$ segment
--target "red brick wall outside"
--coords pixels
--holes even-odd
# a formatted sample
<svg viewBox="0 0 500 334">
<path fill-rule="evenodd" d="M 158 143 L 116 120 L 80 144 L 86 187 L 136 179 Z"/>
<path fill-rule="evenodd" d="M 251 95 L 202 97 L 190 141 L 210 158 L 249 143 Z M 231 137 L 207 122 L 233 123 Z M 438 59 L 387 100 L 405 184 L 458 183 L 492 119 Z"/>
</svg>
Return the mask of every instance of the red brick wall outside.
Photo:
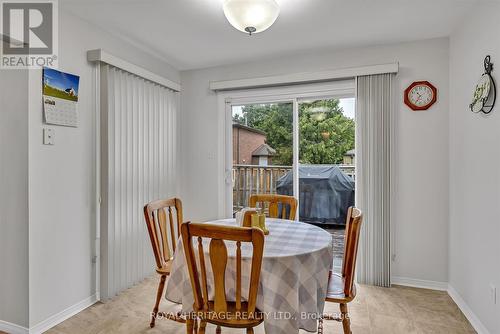
<svg viewBox="0 0 500 334">
<path fill-rule="evenodd" d="M 233 164 L 252 164 L 252 152 L 266 142 L 266 136 L 262 134 L 256 133 L 243 128 L 233 127 Z"/>
</svg>

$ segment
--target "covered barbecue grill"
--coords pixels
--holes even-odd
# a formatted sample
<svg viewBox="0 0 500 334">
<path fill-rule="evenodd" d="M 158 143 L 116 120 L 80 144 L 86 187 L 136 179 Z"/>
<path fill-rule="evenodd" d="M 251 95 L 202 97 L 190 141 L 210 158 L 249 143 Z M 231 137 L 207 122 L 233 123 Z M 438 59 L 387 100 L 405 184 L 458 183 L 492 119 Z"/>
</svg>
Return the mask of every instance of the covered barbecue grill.
<svg viewBox="0 0 500 334">
<path fill-rule="evenodd" d="M 306 222 L 324 224 L 345 224 L 346 217 L 348 208 L 354 205 L 354 194 L 355 184 L 354 180 L 343 172 L 336 166 L 326 166 L 317 165 L 313 166 L 299 166 L 299 214 L 300 220 Z M 277 193 L 285 195 L 293 195 L 293 172 L 290 171 L 277 181 Z"/>
</svg>

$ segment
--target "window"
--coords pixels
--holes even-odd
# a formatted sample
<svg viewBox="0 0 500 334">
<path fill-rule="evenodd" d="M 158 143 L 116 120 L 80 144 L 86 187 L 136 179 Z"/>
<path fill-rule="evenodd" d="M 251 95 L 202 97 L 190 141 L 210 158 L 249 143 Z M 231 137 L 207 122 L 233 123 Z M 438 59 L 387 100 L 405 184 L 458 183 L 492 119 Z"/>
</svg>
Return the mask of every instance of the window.
<svg viewBox="0 0 500 334">
<path fill-rule="evenodd" d="M 344 81 L 324 85 L 308 85 L 304 87 L 282 88 L 230 93 L 226 97 L 229 101 L 226 111 L 227 139 L 226 143 L 228 155 L 226 173 L 232 175 L 231 182 L 227 182 L 227 201 L 226 208 L 229 216 L 247 205 L 250 195 L 257 193 L 284 194 L 293 195 L 299 199 L 299 220 L 321 225 L 328 224 L 344 223 L 343 216 L 347 208 L 339 208 L 349 200 L 354 201 L 354 143 L 355 131 L 354 108 L 354 81 Z M 332 206 L 332 201 L 338 201 L 338 194 L 332 193 L 338 190 L 328 188 L 328 183 L 339 181 L 321 180 L 322 175 L 316 175 L 319 179 L 313 178 L 317 170 L 333 171 L 347 180 L 352 189 L 352 194 L 346 191 L 344 195 L 344 203 L 337 203 L 337 210 L 319 210 L 317 206 Z"/>
</svg>

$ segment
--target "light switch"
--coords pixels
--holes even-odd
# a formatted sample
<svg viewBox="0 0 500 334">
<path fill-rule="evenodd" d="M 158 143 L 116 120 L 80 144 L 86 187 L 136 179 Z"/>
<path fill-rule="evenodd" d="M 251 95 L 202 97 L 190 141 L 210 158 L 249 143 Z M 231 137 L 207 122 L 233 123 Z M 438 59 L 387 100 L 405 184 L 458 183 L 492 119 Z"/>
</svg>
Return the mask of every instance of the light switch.
<svg viewBox="0 0 500 334">
<path fill-rule="evenodd" d="M 55 133 L 54 129 L 46 128 L 44 128 L 43 131 L 43 144 L 46 145 L 54 145 L 55 141 Z"/>
</svg>

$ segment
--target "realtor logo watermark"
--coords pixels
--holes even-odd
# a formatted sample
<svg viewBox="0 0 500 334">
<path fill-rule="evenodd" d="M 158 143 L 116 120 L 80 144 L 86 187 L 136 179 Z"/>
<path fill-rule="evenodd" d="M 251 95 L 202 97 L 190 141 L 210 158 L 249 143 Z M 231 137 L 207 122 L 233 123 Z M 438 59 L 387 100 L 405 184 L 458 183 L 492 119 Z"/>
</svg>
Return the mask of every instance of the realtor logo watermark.
<svg viewBox="0 0 500 334">
<path fill-rule="evenodd" d="M 2 41 L 0 52 L 1 59 L 0 68 L 5 69 L 19 69 L 47 67 L 57 68 L 58 35 L 57 4 L 56 0 L 47 0 L 43 1 L 39 0 L 24 1 L 14 0 L 0 0 L 0 14 L 1 22 L 0 26 Z"/>
</svg>

